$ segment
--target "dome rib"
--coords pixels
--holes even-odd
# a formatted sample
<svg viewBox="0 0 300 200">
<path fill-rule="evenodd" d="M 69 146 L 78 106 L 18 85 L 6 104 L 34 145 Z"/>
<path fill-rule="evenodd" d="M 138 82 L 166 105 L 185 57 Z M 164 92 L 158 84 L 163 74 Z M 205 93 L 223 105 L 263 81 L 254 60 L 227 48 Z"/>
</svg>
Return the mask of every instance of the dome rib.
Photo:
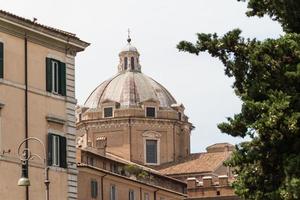
<svg viewBox="0 0 300 200">
<path fill-rule="evenodd" d="M 89 96 L 86 100 L 84 104 L 85 105 L 87 104 L 91 97 L 102 85 L 103 84 L 106 82 L 107 82 L 102 91 L 99 98 L 98 99 L 97 106 L 97 108 L 99 104 L 100 106 L 100 100 L 101 100 L 106 88 L 107 88 L 110 83 L 117 77 L 121 74 L 120 73 L 116 75 L 110 79 L 107 80 L 103 82 L 93 90 Z M 89 105 L 88 107 L 90 107 Z"/>
<path fill-rule="evenodd" d="M 150 77 L 147 77 L 150 79 L 154 82 L 159 85 L 162 90 L 164 90 L 164 91 L 169 97 L 170 98 L 176 103 L 176 100 L 175 99 L 167 89 L 159 83 Z"/>
<path fill-rule="evenodd" d="M 136 107 L 140 106 L 140 103 L 149 99 L 155 99 L 160 102 L 160 106 L 166 108 L 171 108 L 171 105 L 176 103 L 175 99 L 172 96 L 163 86 L 151 78 L 147 76 L 140 72 L 132 71 L 126 71 L 128 72 L 118 74 L 112 78 L 100 84 L 89 96 L 85 103 L 85 106 L 90 108 L 101 107 L 102 101 L 108 99 L 120 103 L 120 107 L 126 108 L 127 107 Z"/>
</svg>

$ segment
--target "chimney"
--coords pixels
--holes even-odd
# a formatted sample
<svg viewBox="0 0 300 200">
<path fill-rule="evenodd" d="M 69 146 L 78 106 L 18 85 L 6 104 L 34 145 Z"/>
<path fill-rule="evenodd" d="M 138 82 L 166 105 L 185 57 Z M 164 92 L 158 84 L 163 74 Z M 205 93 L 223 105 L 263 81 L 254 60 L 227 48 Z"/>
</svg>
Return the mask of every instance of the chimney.
<svg viewBox="0 0 300 200">
<path fill-rule="evenodd" d="M 106 151 L 107 141 L 107 137 L 103 136 L 101 136 L 97 138 L 96 141 L 96 146 L 97 152 L 101 155 L 105 155 Z"/>
<path fill-rule="evenodd" d="M 203 182 L 203 187 L 211 187 L 212 185 L 212 177 L 210 176 L 205 176 L 202 178 Z"/>
<path fill-rule="evenodd" d="M 196 178 L 194 177 L 189 177 L 191 178 L 187 178 L 187 189 L 191 189 L 196 188 Z"/>
<path fill-rule="evenodd" d="M 219 181 L 219 185 L 222 186 L 228 186 L 229 185 L 228 182 L 228 176 L 226 175 L 220 175 L 222 176 L 218 176 Z"/>
</svg>

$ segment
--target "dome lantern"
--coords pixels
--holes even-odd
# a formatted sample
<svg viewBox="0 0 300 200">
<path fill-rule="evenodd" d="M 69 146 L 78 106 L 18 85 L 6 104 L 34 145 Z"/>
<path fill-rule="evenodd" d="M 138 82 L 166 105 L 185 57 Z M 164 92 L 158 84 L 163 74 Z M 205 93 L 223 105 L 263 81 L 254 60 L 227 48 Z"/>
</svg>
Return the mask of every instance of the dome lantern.
<svg viewBox="0 0 300 200">
<path fill-rule="evenodd" d="M 140 55 L 136 47 L 134 47 L 131 43 L 131 39 L 129 34 L 127 40 L 127 45 L 124 47 L 123 48 L 119 54 L 120 62 L 118 66 L 118 71 L 119 73 L 125 71 L 136 71 L 141 72 L 141 67 L 139 61 L 139 55 Z"/>
</svg>

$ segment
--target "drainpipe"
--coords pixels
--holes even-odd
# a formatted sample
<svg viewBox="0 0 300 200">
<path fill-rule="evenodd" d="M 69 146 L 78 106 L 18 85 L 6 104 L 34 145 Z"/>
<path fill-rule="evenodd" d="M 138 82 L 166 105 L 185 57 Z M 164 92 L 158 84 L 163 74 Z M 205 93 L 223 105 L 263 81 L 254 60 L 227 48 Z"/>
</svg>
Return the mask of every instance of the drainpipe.
<svg viewBox="0 0 300 200">
<path fill-rule="evenodd" d="M 175 121 L 173 124 L 173 161 L 177 160 L 176 159 L 175 157 L 176 155 L 175 150 L 176 152 L 175 139 Z"/>
<path fill-rule="evenodd" d="M 107 177 L 107 174 L 103 175 L 105 176 L 101 176 L 101 200 L 104 200 L 104 191 L 103 180 L 106 175 Z"/>
<path fill-rule="evenodd" d="M 25 139 L 29 138 L 28 137 L 28 58 L 27 39 L 27 35 L 25 32 L 24 43 L 24 57 L 25 75 Z M 29 200 L 29 188 L 30 187 L 26 186 L 26 192 L 25 194 L 26 200 Z M 28 162 L 27 160 L 25 166 L 26 172 L 26 177 L 28 177 L 28 172 L 29 168 L 28 166 Z M 28 140 L 26 140 L 25 144 L 25 148 L 28 148 Z"/>
<path fill-rule="evenodd" d="M 142 187 L 140 187 L 140 200 L 142 200 Z"/>
</svg>

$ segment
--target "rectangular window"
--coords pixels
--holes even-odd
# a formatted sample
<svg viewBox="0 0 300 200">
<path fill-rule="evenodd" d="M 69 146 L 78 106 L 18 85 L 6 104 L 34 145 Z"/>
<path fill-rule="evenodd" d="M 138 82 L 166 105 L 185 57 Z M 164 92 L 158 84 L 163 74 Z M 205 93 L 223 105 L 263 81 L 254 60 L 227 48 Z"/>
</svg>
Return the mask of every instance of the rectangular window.
<svg viewBox="0 0 300 200">
<path fill-rule="evenodd" d="M 51 65 L 52 63 L 52 92 L 58 94 L 58 88 L 59 84 L 58 80 L 59 74 L 59 65 L 58 61 L 55 61 L 53 59 Z"/>
<path fill-rule="evenodd" d="M 87 164 L 93 166 L 94 164 L 94 158 L 90 156 L 87 156 Z"/>
<path fill-rule="evenodd" d="M 46 58 L 46 90 L 55 94 L 59 94 L 63 96 L 67 95 L 66 94 L 66 67 L 65 63 L 59 61 L 54 59 L 48 58 Z"/>
<path fill-rule="evenodd" d="M 146 117 L 155 117 L 155 107 L 146 107 Z"/>
<path fill-rule="evenodd" d="M 149 193 L 144 193 L 144 200 L 150 200 Z"/>
<path fill-rule="evenodd" d="M 65 137 L 53 134 L 49 134 L 48 137 L 48 165 L 51 166 L 58 166 L 64 168 L 68 167 L 67 166 L 66 157 L 66 139 Z"/>
<path fill-rule="evenodd" d="M 111 107 L 107 107 L 105 108 L 104 109 L 104 117 L 112 117 L 113 115 L 113 108 Z"/>
<path fill-rule="evenodd" d="M 52 141 L 52 152 L 51 152 L 53 156 L 52 163 L 53 166 L 59 166 L 60 162 L 60 158 L 59 151 L 60 153 L 59 137 L 61 136 L 53 135 L 52 138 L 53 138 Z"/>
<path fill-rule="evenodd" d="M 135 195 L 134 190 L 130 189 L 129 192 L 129 200 L 135 200 Z"/>
<path fill-rule="evenodd" d="M 180 120 L 181 122 L 182 118 L 182 113 L 180 111 L 178 114 L 178 120 Z"/>
<path fill-rule="evenodd" d="M 146 140 L 146 163 L 151 163 L 156 164 L 157 162 L 157 140 Z"/>
<path fill-rule="evenodd" d="M 3 78 L 4 76 L 4 49 L 3 48 L 4 46 L 2 42 L 0 42 L 0 78 Z"/>
<path fill-rule="evenodd" d="M 115 185 L 111 185 L 110 190 L 110 200 L 117 200 L 117 195 L 116 186 Z"/>
<path fill-rule="evenodd" d="M 91 183 L 91 197 L 93 198 L 97 198 L 98 194 L 98 182 L 94 180 L 92 180 Z"/>
</svg>

